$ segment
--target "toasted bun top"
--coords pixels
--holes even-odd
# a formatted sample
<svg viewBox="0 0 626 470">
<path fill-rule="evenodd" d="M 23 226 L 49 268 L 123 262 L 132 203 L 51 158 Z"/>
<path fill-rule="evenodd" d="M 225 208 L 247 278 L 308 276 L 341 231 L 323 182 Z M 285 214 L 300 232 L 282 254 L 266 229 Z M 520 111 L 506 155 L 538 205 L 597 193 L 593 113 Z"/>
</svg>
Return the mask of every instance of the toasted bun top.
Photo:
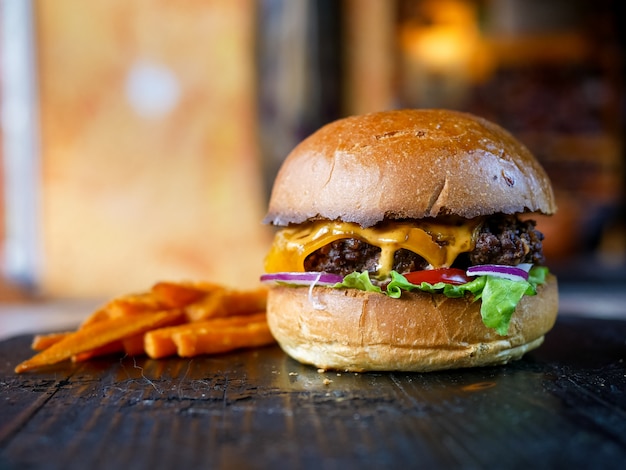
<svg viewBox="0 0 626 470">
<path fill-rule="evenodd" d="M 470 114 L 445 110 L 395 110 L 345 118 L 326 125 L 300 143 L 287 157 L 276 177 L 265 222 L 283 226 L 315 219 L 326 219 L 357 223 L 367 228 L 385 219 L 416 219 L 446 215 L 456 215 L 467 218 L 500 213 L 538 212 L 551 215 L 556 209 L 551 184 L 544 170 L 525 146 L 496 124 Z"/>
</svg>

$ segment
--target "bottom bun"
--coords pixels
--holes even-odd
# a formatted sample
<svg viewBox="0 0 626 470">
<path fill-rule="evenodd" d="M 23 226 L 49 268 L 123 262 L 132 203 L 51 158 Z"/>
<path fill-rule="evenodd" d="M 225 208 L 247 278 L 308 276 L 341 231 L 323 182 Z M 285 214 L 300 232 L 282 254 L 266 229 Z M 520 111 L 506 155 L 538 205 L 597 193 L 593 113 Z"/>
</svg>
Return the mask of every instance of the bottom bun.
<svg viewBox="0 0 626 470">
<path fill-rule="evenodd" d="M 503 364 L 519 358 L 542 343 L 545 335 L 555 324 L 558 308 L 557 278 L 550 275 L 546 284 L 539 286 L 537 295 L 523 297 L 513 314 L 507 336 L 501 336 L 481 323 L 480 304 L 464 298 L 451 299 L 439 294 L 417 293 L 404 293 L 400 299 L 394 299 L 382 294 L 346 289 L 294 287 L 279 286 L 271 289 L 268 295 L 267 316 L 270 329 L 283 350 L 294 359 L 320 368 L 359 372 L 370 371 L 409 371 L 422 372 L 455 368 L 473 367 Z"/>
</svg>

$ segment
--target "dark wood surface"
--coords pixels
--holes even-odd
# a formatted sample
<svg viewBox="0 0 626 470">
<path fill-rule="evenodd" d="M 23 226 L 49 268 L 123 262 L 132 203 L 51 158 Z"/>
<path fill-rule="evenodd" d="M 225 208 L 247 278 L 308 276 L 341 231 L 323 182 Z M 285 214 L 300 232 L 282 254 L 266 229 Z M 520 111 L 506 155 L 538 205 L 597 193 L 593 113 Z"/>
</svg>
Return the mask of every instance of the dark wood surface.
<svg viewBox="0 0 626 470">
<path fill-rule="evenodd" d="M 623 468 L 626 457 L 626 321 L 561 316 L 542 347 L 508 366 L 423 374 L 393 373 L 323 373 L 290 360 L 276 346 L 214 357 L 158 360 L 112 357 L 81 364 L 63 364 L 35 373 L 15 375 L 12 367 L 30 355 L 28 335 L 0 342 L 0 469 L 54 468 L 71 469 L 312 468 L 317 469 L 372 468 Z"/>
</svg>

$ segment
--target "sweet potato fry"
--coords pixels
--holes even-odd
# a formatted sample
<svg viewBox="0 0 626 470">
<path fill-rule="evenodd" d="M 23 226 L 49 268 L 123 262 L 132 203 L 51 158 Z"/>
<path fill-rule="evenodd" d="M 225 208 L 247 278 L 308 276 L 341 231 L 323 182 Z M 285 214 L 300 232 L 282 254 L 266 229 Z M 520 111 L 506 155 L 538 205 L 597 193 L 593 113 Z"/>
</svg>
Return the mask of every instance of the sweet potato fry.
<svg viewBox="0 0 626 470">
<path fill-rule="evenodd" d="M 147 291 L 122 296 L 113 299 L 92 313 L 76 331 L 35 336 L 32 346 L 38 353 L 15 368 L 16 374 L 69 359 L 77 362 L 108 354 L 123 352 L 129 355 L 146 354 L 154 359 L 174 355 L 187 357 L 203 354 L 219 353 L 241 348 L 258 346 L 275 342 L 267 326 L 265 311 L 267 294 L 265 287 L 254 290 L 233 290 L 217 284 L 203 282 L 157 282 Z"/>
<path fill-rule="evenodd" d="M 262 321 L 257 321 L 239 325 L 235 325 L 223 328 L 214 328 L 206 326 L 174 333 L 173 338 L 178 356 L 183 357 L 191 357 L 203 354 L 217 354 L 243 348 L 256 347 L 271 344 L 275 341 L 264 318 Z"/>
<path fill-rule="evenodd" d="M 197 301 L 210 294 L 212 294 L 225 289 L 217 284 L 203 283 L 193 283 L 189 282 L 185 283 L 169 282 L 157 282 L 151 289 L 154 298 L 158 300 L 160 304 L 169 308 L 182 308 Z"/>
<path fill-rule="evenodd" d="M 259 288 L 254 290 L 241 290 L 243 291 L 233 290 L 227 291 L 222 298 L 223 305 L 228 315 L 245 315 L 265 311 L 267 298 L 267 288 Z"/>
<path fill-rule="evenodd" d="M 119 353 L 123 351 L 124 349 L 122 341 L 114 341 L 99 347 L 83 352 L 78 353 L 72 356 L 71 359 L 74 362 L 84 362 L 97 357 Z"/>
<path fill-rule="evenodd" d="M 224 290 L 216 291 L 189 305 L 184 308 L 186 317 L 189 322 L 195 322 L 207 319 L 226 316 L 227 314 L 223 304 L 223 297 L 225 293 L 225 289 Z"/>
<path fill-rule="evenodd" d="M 106 306 L 95 311 L 86 318 L 83 321 L 80 326 L 81 328 L 110 318 L 110 314 Z"/>
<path fill-rule="evenodd" d="M 185 313 L 190 322 L 195 322 L 207 320 L 214 318 L 241 315 L 247 315 L 262 311 L 266 308 L 267 291 L 264 287 L 254 290 L 234 290 L 226 289 L 214 292 L 200 300 L 185 307 Z"/>
<path fill-rule="evenodd" d="M 122 341 L 123 349 L 126 354 L 130 356 L 136 356 L 145 354 L 144 343 L 144 339 L 145 333 L 141 333 L 136 335 L 125 338 Z"/>
<path fill-rule="evenodd" d="M 176 346 L 172 339 L 172 335 L 174 332 L 176 327 L 167 327 L 163 328 L 157 329 L 145 333 L 144 338 L 144 351 L 150 358 L 157 359 L 167 357 L 176 354 Z M 190 324 L 185 324 L 181 326 L 187 326 Z"/>
<path fill-rule="evenodd" d="M 41 351 L 48 348 L 54 344 L 58 342 L 67 336 L 71 334 L 71 332 L 59 332 L 57 333 L 43 334 L 35 335 L 31 344 L 31 348 L 37 351 Z"/>
<path fill-rule="evenodd" d="M 83 362 L 101 356 L 114 354 L 122 352 L 130 356 L 137 356 L 145 353 L 143 343 L 144 334 L 140 333 L 120 340 L 112 342 L 100 347 L 76 355 L 71 358 L 75 362 Z"/>
<path fill-rule="evenodd" d="M 174 339 L 178 334 L 183 336 L 200 331 L 214 331 L 218 335 L 222 332 L 231 328 L 244 327 L 247 325 L 257 323 L 266 323 L 266 313 L 263 311 L 253 314 L 216 318 L 199 322 L 187 323 L 175 326 L 156 329 L 145 333 L 144 338 L 144 343 L 145 353 L 150 357 L 154 359 L 161 358 L 177 354 L 178 347 Z"/>
<path fill-rule="evenodd" d="M 154 312 L 168 310 L 169 308 L 161 303 L 152 293 L 146 292 L 127 296 L 116 299 L 110 302 L 107 308 L 110 318 L 121 317 L 125 317 L 150 312 Z"/>
<path fill-rule="evenodd" d="M 170 308 L 164 305 L 150 292 L 143 292 L 141 293 L 131 294 L 119 297 L 112 300 L 85 319 L 81 325 L 83 327 L 102 321 L 113 318 L 122 317 L 151 312 L 159 312 Z"/>
<path fill-rule="evenodd" d="M 15 373 L 20 373 L 40 367 L 56 363 L 120 340 L 156 328 L 178 323 L 184 318 L 180 310 L 171 310 L 155 313 L 151 313 L 129 317 L 117 317 L 99 321 L 93 324 L 83 327 L 27 360 L 18 365 L 15 369 Z"/>
</svg>

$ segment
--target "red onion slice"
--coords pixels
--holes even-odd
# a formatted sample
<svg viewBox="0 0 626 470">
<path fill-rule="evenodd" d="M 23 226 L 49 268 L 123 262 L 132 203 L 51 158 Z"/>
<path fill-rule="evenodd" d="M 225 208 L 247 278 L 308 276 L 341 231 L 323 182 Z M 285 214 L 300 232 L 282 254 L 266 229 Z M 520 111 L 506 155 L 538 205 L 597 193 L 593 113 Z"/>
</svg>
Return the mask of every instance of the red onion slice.
<svg viewBox="0 0 626 470">
<path fill-rule="evenodd" d="M 260 277 L 261 283 L 284 283 L 294 285 L 308 286 L 312 284 L 322 286 L 331 286 L 343 280 L 343 277 L 339 275 L 321 272 L 281 272 L 277 273 L 264 274 Z"/>
<path fill-rule="evenodd" d="M 521 263 L 515 266 L 516 268 L 522 269 L 528 273 L 533 266 L 533 264 L 531 263 Z"/>
<path fill-rule="evenodd" d="M 528 273 L 525 269 L 514 266 L 500 265 L 478 265 L 469 267 L 466 272 L 468 276 L 490 275 L 507 279 L 514 281 L 524 281 L 528 280 Z"/>
</svg>

